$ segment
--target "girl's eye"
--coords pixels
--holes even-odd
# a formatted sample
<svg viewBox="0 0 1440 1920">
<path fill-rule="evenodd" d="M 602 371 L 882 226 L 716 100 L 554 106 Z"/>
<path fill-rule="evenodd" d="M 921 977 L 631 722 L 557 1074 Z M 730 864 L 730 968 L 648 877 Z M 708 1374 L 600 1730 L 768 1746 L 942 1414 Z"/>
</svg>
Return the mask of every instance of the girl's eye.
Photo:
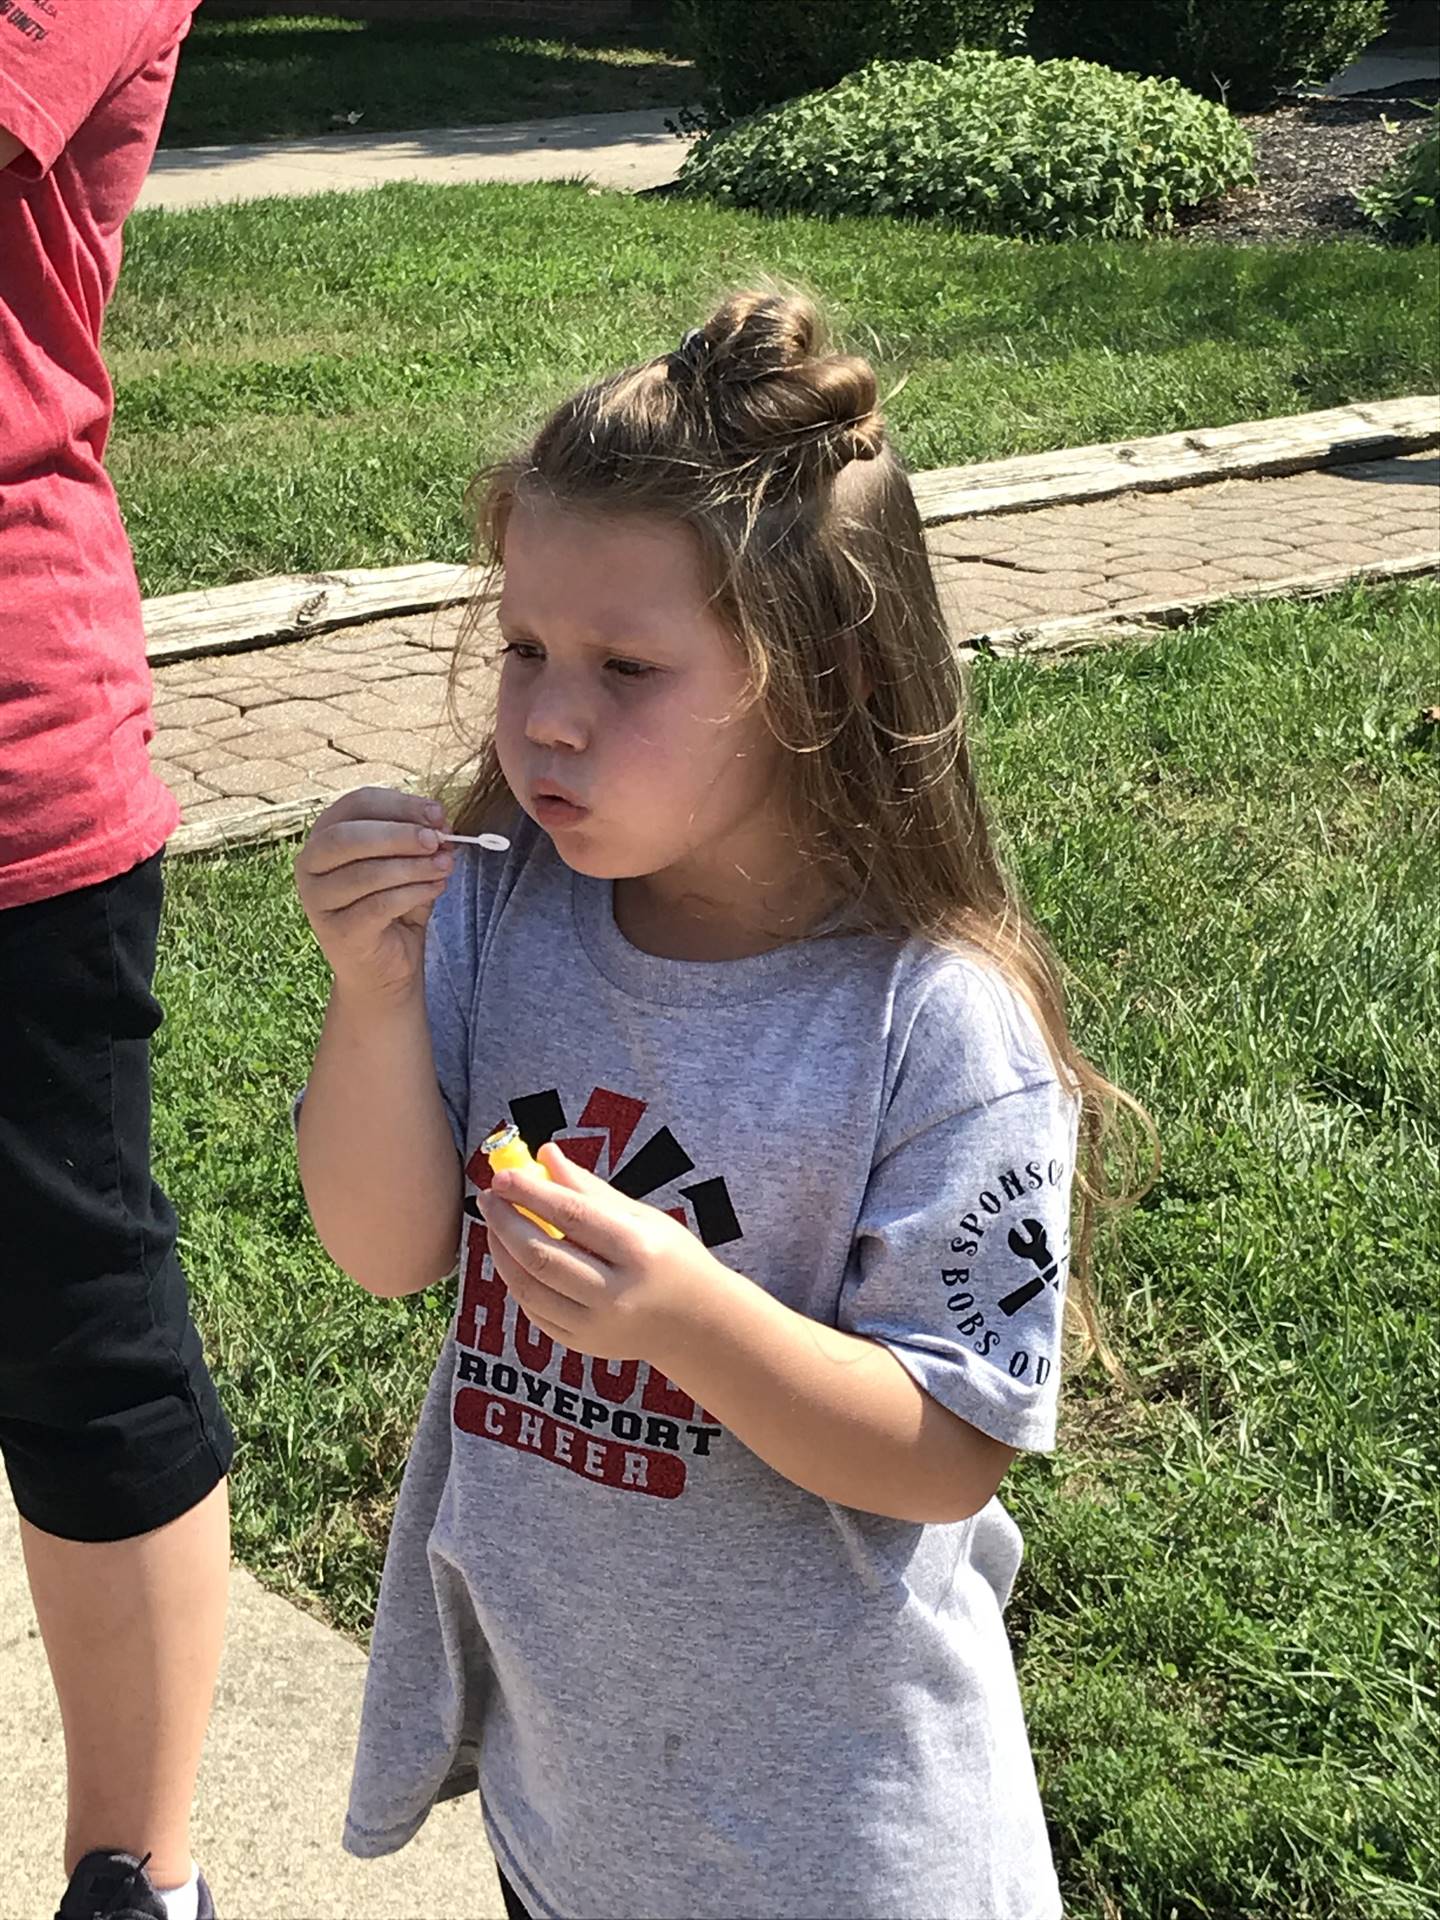
<svg viewBox="0 0 1440 1920">
<path fill-rule="evenodd" d="M 503 659 L 507 657 L 528 663 L 543 662 L 546 657 L 543 647 L 536 642 L 524 640 L 511 640 L 503 644 L 493 658 Z M 605 664 L 607 669 L 618 677 L 630 680 L 640 680 L 656 673 L 660 670 L 646 663 L 622 658 L 610 658 Z"/>
</svg>

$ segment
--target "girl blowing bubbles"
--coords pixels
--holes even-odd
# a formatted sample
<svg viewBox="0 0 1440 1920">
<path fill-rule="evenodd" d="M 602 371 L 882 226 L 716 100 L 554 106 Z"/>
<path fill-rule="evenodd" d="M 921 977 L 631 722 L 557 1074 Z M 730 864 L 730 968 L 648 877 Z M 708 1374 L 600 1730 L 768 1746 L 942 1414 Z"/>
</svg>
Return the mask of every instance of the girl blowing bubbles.
<svg viewBox="0 0 1440 1920">
<path fill-rule="evenodd" d="M 736 295 L 673 353 L 600 382 L 560 407 L 527 452 L 477 483 L 481 527 L 503 575 L 503 657 L 494 730 L 455 826 L 512 835 L 509 854 L 442 850 L 438 806 L 366 789 L 323 814 L 298 861 L 300 894 L 335 981 L 298 1131 L 302 1177 L 318 1233 L 338 1263 L 376 1295 L 417 1292 L 460 1267 L 457 1321 L 437 1365 L 396 1511 L 379 1608 L 345 1845 L 362 1856 L 401 1848 L 437 1800 L 476 1783 L 511 1913 L 559 1919 L 1041 1920 L 1060 1906 L 1002 1615 L 1021 1543 L 995 1492 L 1016 1451 L 1053 1445 L 1077 1132 L 1093 1156 L 1118 1094 L 1069 1043 L 1055 967 L 997 863 L 969 769 L 961 673 L 939 610 L 910 487 L 884 435 L 869 365 L 824 351 L 814 310 L 798 298 Z M 501 1119 L 514 1121 L 544 1168 L 492 1174 L 482 1144 Z M 1095 1199 L 1083 1183 L 1081 1252 Z"/>
</svg>

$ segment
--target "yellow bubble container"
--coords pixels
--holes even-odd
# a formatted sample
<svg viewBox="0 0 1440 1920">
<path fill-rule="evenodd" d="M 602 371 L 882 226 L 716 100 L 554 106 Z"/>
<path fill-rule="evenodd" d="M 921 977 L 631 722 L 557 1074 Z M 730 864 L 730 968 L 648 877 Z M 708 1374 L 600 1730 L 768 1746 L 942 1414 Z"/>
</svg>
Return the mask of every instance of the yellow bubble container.
<svg viewBox="0 0 1440 1920">
<path fill-rule="evenodd" d="M 548 1181 L 551 1177 L 546 1168 L 534 1158 L 515 1125 L 507 1123 L 497 1127 L 481 1144 L 493 1172 L 531 1169 Z M 562 1240 L 566 1237 L 561 1231 L 526 1208 L 517 1206 L 517 1210 L 553 1239 Z"/>
</svg>

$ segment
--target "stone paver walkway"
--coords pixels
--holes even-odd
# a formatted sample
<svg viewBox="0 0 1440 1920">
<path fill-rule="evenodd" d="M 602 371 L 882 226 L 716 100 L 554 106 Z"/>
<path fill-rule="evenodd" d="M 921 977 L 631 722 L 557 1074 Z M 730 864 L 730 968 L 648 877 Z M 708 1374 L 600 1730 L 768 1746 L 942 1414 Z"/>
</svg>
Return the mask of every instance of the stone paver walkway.
<svg viewBox="0 0 1440 1920">
<path fill-rule="evenodd" d="M 1440 564 L 1440 454 L 1420 454 L 1269 479 L 1241 480 L 956 521 L 930 529 L 929 541 L 943 600 L 958 639 L 1083 613 L 1111 613 L 1122 618 L 1191 597 L 1239 593 L 1273 582 L 1430 554 Z M 455 609 L 363 624 L 281 646 L 181 662 L 155 671 L 156 763 L 180 800 L 186 822 L 225 820 L 268 804 L 339 793 L 362 784 L 425 785 L 454 768 L 465 752 L 444 716 L 445 674 L 462 613 Z M 483 711 L 488 674 L 476 681 L 469 704 Z"/>
<path fill-rule="evenodd" d="M 399 179 L 436 183 L 519 182 L 582 178 L 604 188 L 633 191 L 666 183 L 676 175 L 687 151 L 685 143 L 664 128 L 675 108 L 470 127 L 373 134 L 326 135 L 305 139 L 157 151 L 138 206 L 178 209 L 214 202 L 367 188 Z"/>
</svg>

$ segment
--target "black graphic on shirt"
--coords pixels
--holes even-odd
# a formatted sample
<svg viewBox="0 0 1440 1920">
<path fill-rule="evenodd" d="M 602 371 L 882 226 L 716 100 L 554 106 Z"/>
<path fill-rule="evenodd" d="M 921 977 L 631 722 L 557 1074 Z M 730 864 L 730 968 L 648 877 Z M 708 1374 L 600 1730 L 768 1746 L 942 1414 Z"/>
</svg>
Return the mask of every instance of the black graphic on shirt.
<svg viewBox="0 0 1440 1920">
<path fill-rule="evenodd" d="M 1007 1237 L 1010 1250 L 1022 1259 L 1030 1259 L 1041 1271 L 1001 1298 L 998 1303 L 1002 1313 L 1012 1316 L 1042 1292 L 1046 1284 L 1056 1282 L 1059 1263 L 1051 1258 L 1047 1235 L 1042 1222 L 1028 1217 L 1022 1222 L 1023 1232 L 1012 1228 Z"/>
<path fill-rule="evenodd" d="M 649 1363 L 605 1361 L 567 1349 L 532 1326 L 493 1267 L 485 1225 L 471 1193 L 465 1200 L 466 1223 L 456 1335 L 459 1350 L 453 1420 L 459 1430 L 538 1457 L 598 1484 L 673 1499 L 683 1493 L 691 1461 L 708 1457 L 722 1430 L 696 1402 Z M 694 1171 L 695 1163 L 666 1126 L 651 1134 L 628 1160 L 624 1157 L 646 1111 L 646 1103 L 601 1087 L 591 1092 L 571 1133 L 559 1091 L 550 1089 L 510 1100 L 510 1116 L 533 1153 L 552 1139 L 572 1159 L 632 1199 L 643 1199 Z M 712 1248 L 744 1237 L 725 1181 L 715 1176 L 678 1190 L 686 1205 L 662 1208 Z M 493 1176 L 484 1150 L 476 1149 L 465 1170 L 475 1190 L 488 1190 Z"/>
<path fill-rule="evenodd" d="M 645 1103 L 598 1087 L 590 1096 L 577 1123 L 583 1134 L 564 1138 L 568 1124 L 561 1097 L 555 1088 L 509 1101 L 510 1116 L 532 1153 L 552 1139 L 570 1158 L 595 1173 L 609 1138 L 609 1184 L 629 1198 L 640 1200 L 694 1170 L 694 1163 L 667 1126 L 659 1129 L 623 1165 L 620 1161 L 645 1110 Z M 679 1189 L 694 1215 L 694 1229 L 706 1248 L 714 1248 L 744 1237 L 724 1179 L 716 1177 Z M 467 1171 L 478 1187 L 488 1186 L 488 1180 L 477 1177 L 474 1162 L 484 1160 L 478 1152 Z M 672 1216 L 690 1225 L 684 1208 L 669 1208 Z M 472 1199 L 467 1202 L 467 1211 L 478 1218 Z"/>
<path fill-rule="evenodd" d="M 0 0 L 0 19 L 36 44 L 47 38 L 48 29 L 15 0 Z M 42 6 L 38 0 L 30 0 L 36 11 L 52 12 L 51 8 Z"/>
<path fill-rule="evenodd" d="M 977 1194 L 974 1206 L 961 1217 L 948 1249 L 967 1263 L 940 1268 L 950 1323 L 972 1352 L 1028 1386 L 1044 1385 L 1057 1356 L 1060 1314 L 1043 1303 L 1048 1292 L 1063 1293 L 1068 1263 L 1069 1166 L 1059 1159 L 1033 1160 L 1003 1168 Z M 1000 1257 L 1001 1244 L 1018 1269 Z"/>
</svg>

